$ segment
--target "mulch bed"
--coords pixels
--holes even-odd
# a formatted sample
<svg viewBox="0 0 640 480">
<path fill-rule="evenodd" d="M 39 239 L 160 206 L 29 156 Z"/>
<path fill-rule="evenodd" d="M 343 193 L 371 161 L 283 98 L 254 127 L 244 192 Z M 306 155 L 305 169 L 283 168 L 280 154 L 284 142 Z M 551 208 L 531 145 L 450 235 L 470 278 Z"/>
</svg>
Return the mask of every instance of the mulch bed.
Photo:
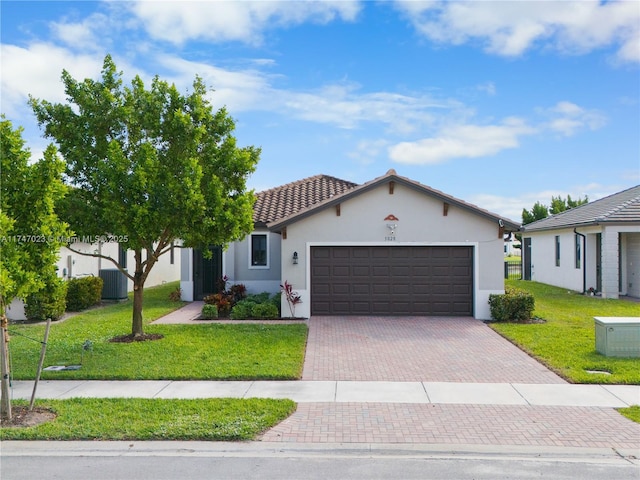
<svg viewBox="0 0 640 480">
<path fill-rule="evenodd" d="M 36 407 L 30 412 L 28 406 L 12 406 L 12 418 L 9 420 L 3 417 L 0 420 L 0 426 L 4 428 L 24 428 L 39 425 L 54 420 L 57 415 L 52 411 L 48 409 L 40 407 Z"/>
<path fill-rule="evenodd" d="M 111 338 L 108 342 L 117 343 L 129 343 L 147 341 L 159 340 L 165 337 L 161 334 L 146 334 L 140 335 L 126 334 L 128 335 L 123 335 Z"/>
</svg>

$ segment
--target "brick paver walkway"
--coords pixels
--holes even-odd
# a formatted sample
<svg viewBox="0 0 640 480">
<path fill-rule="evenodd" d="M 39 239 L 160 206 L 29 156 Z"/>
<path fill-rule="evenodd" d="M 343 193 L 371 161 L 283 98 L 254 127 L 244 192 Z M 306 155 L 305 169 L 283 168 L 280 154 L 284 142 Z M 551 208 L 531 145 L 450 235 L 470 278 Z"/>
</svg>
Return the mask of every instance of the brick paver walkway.
<svg viewBox="0 0 640 480">
<path fill-rule="evenodd" d="M 414 443 L 437 444 L 514 445 L 638 449 L 640 438 L 640 425 L 625 418 L 613 409 L 586 407 L 419 404 L 347 403 L 301 403 L 293 415 L 262 436 L 263 441 L 331 443 Z"/>
<path fill-rule="evenodd" d="M 532 383 L 549 384 L 566 382 L 555 374 L 500 336 L 483 323 L 472 318 L 418 317 L 312 317 L 309 321 L 309 334 L 302 380 L 398 381 L 470 382 L 475 383 Z"/>
</svg>

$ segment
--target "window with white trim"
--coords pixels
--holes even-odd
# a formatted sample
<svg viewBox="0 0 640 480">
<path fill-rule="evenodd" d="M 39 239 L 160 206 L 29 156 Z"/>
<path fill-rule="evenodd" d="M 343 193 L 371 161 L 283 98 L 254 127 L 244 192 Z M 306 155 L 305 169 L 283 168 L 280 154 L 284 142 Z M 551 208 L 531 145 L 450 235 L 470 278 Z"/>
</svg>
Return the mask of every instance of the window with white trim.
<svg viewBox="0 0 640 480">
<path fill-rule="evenodd" d="M 560 236 L 558 235 L 556 236 L 555 237 L 555 264 L 556 266 L 560 266 Z"/>
<path fill-rule="evenodd" d="M 250 268 L 268 268 L 268 238 L 267 234 L 252 234 L 250 240 Z"/>
<path fill-rule="evenodd" d="M 581 266 L 581 239 L 579 235 L 575 233 L 575 268 L 580 270 Z"/>
</svg>

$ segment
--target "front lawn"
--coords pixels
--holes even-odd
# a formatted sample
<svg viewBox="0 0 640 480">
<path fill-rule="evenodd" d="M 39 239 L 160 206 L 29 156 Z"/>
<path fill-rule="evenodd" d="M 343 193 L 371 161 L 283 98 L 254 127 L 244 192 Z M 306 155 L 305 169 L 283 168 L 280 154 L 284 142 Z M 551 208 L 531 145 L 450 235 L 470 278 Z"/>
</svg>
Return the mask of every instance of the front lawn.
<svg viewBox="0 0 640 480">
<path fill-rule="evenodd" d="M 301 375 L 308 327 L 303 324 L 277 325 L 252 324 L 150 325 L 151 321 L 183 305 L 169 300 L 169 293 L 176 289 L 176 282 L 157 287 L 145 289 L 144 307 L 145 333 L 159 333 L 165 336 L 162 340 L 128 343 L 111 343 L 110 338 L 130 333 L 132 307 L 130 302 L 87 311 L 61 322 L 52 323 L 44 365 L 82 365 L 81 369 L 42 373 L 42 379 L 175 380 L 203 380 L 298 379 Z M 44 329 L 44 325 L 10 325 L 11 341 L 12 375 L 15 380 L 35 379 Z"/>
<path fill-rule="evenodd" d="M 506 280 L 506 284 L 531 292 L 535 298 L 535 307 L 534 316 L 546 320 L 545 323 L 522 324 L 516 323 L 490 323 L 491 327 L 569 381 L 575 383 L 632 384 L 640 384 L 640 358 L 626 358 L 606 357 L 595 351 L 595 337 L 594 316 L 640 316 L 640 304 L 627 301 L 585 296 L 565 289 L 530 281 L 514 280 Z M 610 376 L 602 373 L 593 374 L 586 371 L 610 372 Z"/>
<path fill-rule="evenodd" d="M 0 429 L 0 439 L 5 440 L 213 440 L 217 441 L 250 440 L 288 417 L 295 409 L 295 403 L 290 400 L 260 399 L 208 399 L 186 400 L 160 399 L 100 399 L 77 398 L 66 400 L 43 400 L 36 403 L 37 408 L 52 409 L 57 415 L 54 420 L 36 426 L 5 428 Z M 27 402 L 15 402 L 14 410 Z"/>
</svg>

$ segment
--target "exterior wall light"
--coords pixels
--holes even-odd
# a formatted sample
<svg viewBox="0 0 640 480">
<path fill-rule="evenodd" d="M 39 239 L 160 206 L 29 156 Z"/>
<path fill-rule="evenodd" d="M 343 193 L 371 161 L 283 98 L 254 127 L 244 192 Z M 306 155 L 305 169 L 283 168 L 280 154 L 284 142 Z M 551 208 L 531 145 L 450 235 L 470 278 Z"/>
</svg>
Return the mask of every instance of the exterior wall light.
<svg viewBox="0 0 640 480">
<path fill-rule="evenodd" d="M 292 261 L 294 265 L 298 264 L 298 253 L 296 250 L 293 254 L 292 259 Z"/>
</svg>

